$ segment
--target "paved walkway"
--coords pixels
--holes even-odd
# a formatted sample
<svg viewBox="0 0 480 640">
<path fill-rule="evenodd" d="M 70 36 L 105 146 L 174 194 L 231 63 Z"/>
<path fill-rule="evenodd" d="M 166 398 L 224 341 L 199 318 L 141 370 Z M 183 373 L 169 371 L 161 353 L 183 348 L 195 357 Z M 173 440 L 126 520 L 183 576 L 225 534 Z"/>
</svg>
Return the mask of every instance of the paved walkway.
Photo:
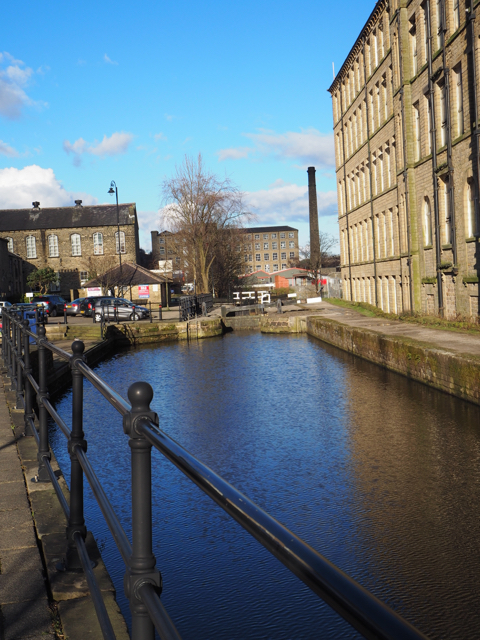
<svg viewBox="0 0 480 640">
<path fill-rule="evenodd" d="M 368 317 L 356 311 L 334 305 L 325 301 L 317 305 L 308 305 L 315 314 L 338 321 L 345 324 L 378 332 L 383 334 L 407 337 L 432 346 L 461 354 L 480 356 L 480 333 L 476 335 L 472 333 L 432 328 L 413 323 L 390 320 L 384 318 Z M 306 305 L 300 305 L 304 313 L 308 310 Z"/>
<path fill-rule="evenodd" d="M 17 441 L 22 438 L 17 427 L 17 436 L 12 428 L 6 395 L 12 401 L 12 393 L 0 377 L 0 569 L 0 640 L 47 640 L 54 637 L 52 617 L 53 612 L 49 607 L 44 569 L 37 544 L 30 505 L 21 464 L 17 449 Z"/>
</svg>

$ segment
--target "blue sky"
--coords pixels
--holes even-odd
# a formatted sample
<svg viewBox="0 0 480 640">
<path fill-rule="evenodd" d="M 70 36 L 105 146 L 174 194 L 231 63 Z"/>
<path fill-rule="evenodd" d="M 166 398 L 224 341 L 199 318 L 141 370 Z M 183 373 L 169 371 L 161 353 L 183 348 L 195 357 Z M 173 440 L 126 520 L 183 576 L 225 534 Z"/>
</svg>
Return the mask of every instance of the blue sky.
<svg viewBox="0 0 480 640">
<path fill-rule="evenodd" d="M 136 202 L 141 232 L 141 246 L 150 251 L 150 229 L 160 229 L 158 211 L 162 204 L 161 185 L 186 155 L 202 153 L 207 167 L 219 175 L 227 174 L 246 195 L 246 200 L 257 217 L 255 224 L 289 224 L 299 229 L 301 245 L 308 241 L 307 166 L 316 166 L 320 228 L 337 235 L 331 100 L 327 90 L 332 81 L 332 61 L 338 71 L 375 3 L 349 0 L 340 6 L 330 2 L 190 2 L 85 2 L 81 3 L 45 2 L 7 3 L 2 10 L 0 73 L 0 209 L 30 207 L 33 200 L 39 200 L 43 206 L 70 205 L 79 197 L 86 203 L 112 202 L 107 194 L 111 179 L 117 182 L 121 202 Z"/>
</svg>

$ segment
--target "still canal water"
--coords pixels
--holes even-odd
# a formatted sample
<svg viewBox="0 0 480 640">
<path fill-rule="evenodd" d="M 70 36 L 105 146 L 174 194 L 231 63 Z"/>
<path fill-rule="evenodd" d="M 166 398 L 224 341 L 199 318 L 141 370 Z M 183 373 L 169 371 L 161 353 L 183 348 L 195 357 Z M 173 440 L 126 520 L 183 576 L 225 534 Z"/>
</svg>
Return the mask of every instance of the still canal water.
<svg viewBox="0 0 480 640">
<path fill-rule="evenodd" d="M 433 638 L 480 638 L 479 575 L 479 499 L 480 409 L 358 359 L 311 338 L 232 333 L 217 339 L 124 351 L 100 364 L 95 370 L 126 397 L 128 385 L 137 380 L 149 380 L 155 391 L 153 407 L 160 415 L 161 428 L 324 555 Z M 154 526 L 155 555 L 165 583 L 162 600 L 185 640 L 306 639 L 351 639 L 359 636 L 155 450 L 153 454 Z M 88 454 L 128 534 L 130 501 L 129 450 L 119 415 L 86 382 L 85 387 L 85 432 L 89 445 Z M 123 564 L 96 504 L 89 493 L 86 500 L 87 526 L 94 532 L 116 589 L 121 609 L 128 620 L 128 604 L 123 595 Z M 65 439 L 52 427 L 52 446 L 69 482 Z M 57 402 L 61 415 L 68 415 L 68 394 Z"/>
</svg>

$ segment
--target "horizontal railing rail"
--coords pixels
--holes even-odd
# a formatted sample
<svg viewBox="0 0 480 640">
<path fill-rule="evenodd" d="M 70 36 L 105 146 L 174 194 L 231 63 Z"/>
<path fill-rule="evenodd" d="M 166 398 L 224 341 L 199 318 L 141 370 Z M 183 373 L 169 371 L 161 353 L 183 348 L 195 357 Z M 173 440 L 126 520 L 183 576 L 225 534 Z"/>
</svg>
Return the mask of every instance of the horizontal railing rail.
<svg viewBox="0 0 480 640">
<path fill-rule="evenodd" d="M 396 613 L 191 454 L 159 428 L 158 415 L 150 409 L 154 391 L 147 382 L 135 382 L 128 390 L 129 403 L 85 363 L 83 342 L 74 340 L 71 355 L 46 340 L 44 326 L 38 323 L 36 334 L 27 328 L 28 321 L 24 321 L 13 311 L 4 311 L 2 352 L 5 368 L 17 393 L 17 404 L 25 408 L 25 435 L 32 435 L 37 441 L 39 465 L 37 478 L 39 482 L 51 482 L 58 497 L 68 523 L 64 563 L 65 570 L 84 570 L 104 638 L 110 640 L 115 637 L 88 555 L 85 543 L 86 533 L 83 509 L 83 476 L 87 479 L 116 545 L 126 566 L 124 585 L 132 615 L 132 640 L 153 640 L 155 628 L 163 640 L 179 640 L 180 636 L 161 601 L 161 578 L 152 549 L 152 501 L 151 448 L 157 449 L 314 592 L 367 639 L 412 640 L 426 637 Z M 108 401 L 122 417 L 124 433 L 128 435 L 131 452 L 132 500 L 132 543 L 128 538 L 86 454 L 87 445 L 83 433 L 83 379 L 88 380 Z M 71 430 L 50 402 L 47 388 L 46 349 L 70 363 L 72 375 L 72 425 Z M 71 463 L 70 478 L 70 505 L 66 500 L 57 477 L 50 463 L 51 454 L 48 442 L 47 413 L 67 439 Z M 38 357 L 38 381 L 33 377 L 30 356 L 30 340 L 32 336 L 37 345 Z M 34 393 L 36 397 L 37 431 L 34 409 Z"/>
</svg>

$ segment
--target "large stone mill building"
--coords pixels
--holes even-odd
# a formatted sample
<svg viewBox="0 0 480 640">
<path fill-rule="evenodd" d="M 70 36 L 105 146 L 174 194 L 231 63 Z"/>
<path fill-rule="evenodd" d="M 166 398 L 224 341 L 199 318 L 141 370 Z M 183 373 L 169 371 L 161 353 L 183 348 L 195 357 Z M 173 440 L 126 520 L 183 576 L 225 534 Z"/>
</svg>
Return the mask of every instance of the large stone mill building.
<svg viewBox="0 0 480 640">
<path fill-rule="evenodd" d="M 31 209 L 0 210 L 0 238 L 7 240 L 9 252 L 22 258 L 26 272 L 35 268 L 51 267 L 58 275 L 57 283 L 51 287 L 51 291 L 57 291 L 67 299 L 76 294 L 83 284 L 93 277 L 117 266 L 121 257 L 122 262 L 138 263 L 139 253 L 139 241 L 137 216 L 135 204 L 118 204 L 118 219 L 116 204 L 108 205 L 82 206 L 81 200 L 77 200 L 75 206 L 41 208 L 40 202 L 34 202 Z"/>
<path fill-rule="evenodd" d="M 472 0 L 379 0 L 329 90 L 333 100 L 333 109 L 342 275 L 344 295 L 349 299 L 369 302 L 393 313 L 411 309 L 425 313 L 439 313 L 450 319 L 459 315 L 477 318 L 479 311 L 478 285 L 479 259 L 479 203 L 478 199 L 480 114 L 479 54 L 480 20 L 476 20 Z"/>
</svg>

